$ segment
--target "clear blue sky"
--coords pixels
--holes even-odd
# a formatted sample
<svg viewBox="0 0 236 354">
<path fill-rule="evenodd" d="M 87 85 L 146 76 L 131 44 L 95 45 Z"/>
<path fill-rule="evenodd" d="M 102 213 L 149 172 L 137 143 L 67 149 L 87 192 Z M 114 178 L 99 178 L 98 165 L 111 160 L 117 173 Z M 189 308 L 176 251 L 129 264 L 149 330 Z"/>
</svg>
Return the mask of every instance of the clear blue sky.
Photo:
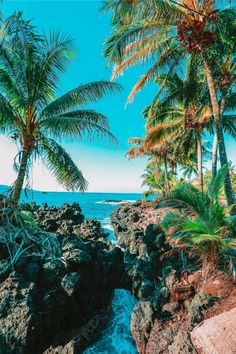
<svg viewBox="0 0 236 354">
<path fill-rule="evenodd" d="M 95 108 L 109 117 L 111 130 L 120 142 L 119 148 L 115 150 L 107 144 L 102 144 L 98 142 L 91 144 L 87 142 L 71 144 L 65 143 L 64 145 L 81 168 L 90 183 L 89 191 L 139 191 L 141 182 L 140 176 L 145 166 L 145 160 L 127 161 L 124 156 L 128 148 L 127 139 L 134 136 L 142 136 L 143 132 L 144 120 L 141 115 L 142 108 L 150 102 L 155 92 L 152 84 L 140 93 L 133 103 L 125 109 L 125 101 L 131 89 L 143 71 L 133 67 L 123 77 L 117 80 L 124 86 L 124 91 L 120 94 L 107 97 L 98 104 L 91 104 L 90 108 Z M 2 4 L 3 17 L 6 17 L 15 11 L 22 10 L 26 19 L 32 19 L 34 24 L 42 31 L 47 33 L 51 30 L 57 30 L 68 33 L 74 38 L 77 56 L 69 67 L 67 73 L 62 76 L 59 95 L 82 83 L 104 79 L 109 79 L 111 74 L 111 68 L 107 68 L 106 61 L 102 54 L 104 41 L 111 31 L 109 14 L 105 14 L 100 11 L 101 1 L 19 1 L 5 0 Z M 46 185 L 44 179 L 40 182 L 37 178 L 41 164 L 34 175 L 34 188 L 43 189 L 57 189 L 56 182 L 48 176 Z"/>
</svg>

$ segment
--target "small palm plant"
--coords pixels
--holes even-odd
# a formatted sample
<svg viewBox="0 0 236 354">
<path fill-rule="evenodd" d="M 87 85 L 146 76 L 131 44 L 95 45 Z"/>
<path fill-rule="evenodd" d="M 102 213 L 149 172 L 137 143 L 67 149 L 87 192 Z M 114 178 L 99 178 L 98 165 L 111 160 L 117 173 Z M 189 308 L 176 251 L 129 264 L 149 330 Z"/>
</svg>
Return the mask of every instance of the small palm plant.
<svg viewBox="0 0 236 354">
<path fill-rule="evenodd" d="M 226 166 L 219 170 L 215 178 L 209 185 L 208 192 L 201 192 L 191 184 L 186 183 L 173 190 L 170 196 L 165 197 L 158 203 L 158 207 L 170 207 L 179 211 L 168 213 L 162 223 L 162 227 L 171 234 L 170 239 L 175 244 L 185 248 L 196 250 L 202 256 L 203 264 L 203 268 L 209 268 L 209 266 L 215 266 L 220 255 L 226 251 L 232 249 L 236 249 L 236 236 L 235 224 L 236 220 L 235 216 L 229 216 L 229 209 L 219 202 L 219 198 L 223 185 L 225 176 L 228 171 L 228 167 Z"/>
<path fill-rule="evenodd" d="M 68 63 L 73 55 L 73 41 L 65 35 L 51 34 L 49 39 L 39 35 L 29 21 L 23 20 L 21 13 L 10 17 L 5 23 L 0 50 L 0 128 L 2 132 L 11 134 L 11 136 L 20 146 L 18 170 L 18 176 L 12 189 L 11 200 L 14 204 L 18 203 L 27 171 L 34 158 L 41 157 L 46 166 L 50 169 L 60 183 L 67 189 L 85 191 L 87 183 L 82 173 L 65 150 L 55 139 L 71 138 L 74 142 L 80 140 L 85 135 L 89 138 L 107 136 L 115 141 L 115 139 L 110 132 L 107 118 L 102 114 L 90 109 L 84 109 L 84 105 L 100 100 L 105 94 L 115 92 L 121 89 L 120 85 L 106 81 L 100 81 L 81 85 L 66 93 L 60 97 L 56 98 L 60 74 L 65 71 Z"/>
</svg>

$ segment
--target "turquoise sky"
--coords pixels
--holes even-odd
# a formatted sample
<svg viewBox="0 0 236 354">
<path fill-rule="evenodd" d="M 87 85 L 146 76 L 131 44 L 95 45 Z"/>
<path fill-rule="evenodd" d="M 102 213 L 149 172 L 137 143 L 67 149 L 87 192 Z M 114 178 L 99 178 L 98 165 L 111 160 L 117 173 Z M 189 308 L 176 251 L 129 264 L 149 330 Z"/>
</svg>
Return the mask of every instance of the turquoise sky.
<svg viewBox="0 0 236 354">
<path fill-rule="evenodd" d="M 124 91 L 120 94 L 107 97 L 98 104 L 92 104 L 89 108 L 95 108 L 109 117 L 112 132 L 119 140 L 119 148 L 115 149 L 107 144 L 101 143 L 95 141 L 92 145 L 88 142 L 71 144 L 65 143 L 66 147 L 81 168 L 90 183 L 90 190 L 97 191 L 139 191 L 141 182 L 140 176 L 145 166 L 145 160 L 139 160 L 127 162 L 124 156 L 128 148 L 127 139 L 134 136 L 142 136 L 143 132 L 144 121 L 141 115 L 141 111 L 144 106 L 150 103 L 155 92 L 153 86 L 149 86 L 138 95 L 134 102 L 125 109 L 125 101 L 132 87 L 144 71 L 133 67 L 126 75 L 117 80 L 124 86 Z M 59 95 L 82 83 L 104 79 L 109 79 L 111 74 L 111 68 L 107 68 L 106 61 L 102 55 L 104 41 L 110 33 L 110 16 L 100 11 L 101 1 L 20 1 L 4 0 L 2 6 L 2 11 L 5 18 L 16 10 L 22 10 L 26 19 L 33 19 L 33 23 L 42 31 L 47 33 L 51 30 L 57 30 L 68 33 L 74 38 L 77 52 L 77 57 L 69 67 L 67 73 L 62 76 Z M 44 181 L 42 187 L 34 177 L 34 185 L 41 190 L 46 186 Z M 53 188 L 53 180 L 48 188 Z"/>
</svg>

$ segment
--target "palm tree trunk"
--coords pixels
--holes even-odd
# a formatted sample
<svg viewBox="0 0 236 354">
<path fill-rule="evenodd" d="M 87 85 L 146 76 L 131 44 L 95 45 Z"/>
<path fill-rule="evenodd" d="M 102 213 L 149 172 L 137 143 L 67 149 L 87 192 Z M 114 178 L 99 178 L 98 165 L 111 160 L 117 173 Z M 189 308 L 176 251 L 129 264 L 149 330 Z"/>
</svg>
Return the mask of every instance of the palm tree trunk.
<svg viewBox="0 0 236 354">
<path fill-rule="evenodd" d="M 218 150 L 218 141 L 217 134 L 215 131 L 214 136 L 213 142 L 212 157 L 212 178 L 213 180 L 216 176 L 217 172 L 217 166 Z"/>
<path fill-rule="evenodd" d="M 213 78 L 211 69 L 209 64 L 204 53 L 203 52 L 204 67 L 208 85 L 209 92 L 211 100 L 212 107 L 215 125 L 216 127 L 216 132 L 218 141 L 220 161 L 222 167 L 223 166 L 228 165 L 227 153 L 226 150 L 223 132 L 221 121 L 219 104 L 218 104 L 216 92 Z M 229 206 L 235 203 L 235 195 L 233 190 L 230 176 L 229 171 L 225 178 L 224 187 L 227 203 Z"/>
<path fill-rule="evenodd" d="M 155 177 L 156 181 L 158 181 L 159 175 L 159 164 L 157 159 L 155 162 Z"/>
<path fill-rule="evenodd" d="M 168 173 L 167 160 L 165 156 L 164 163 L 164 168 L 165 178 L 166 184 L 166 188 L 168 195 L 170 192 L 170 188 L 168 178 Z"/>
<path fill-rule="evenodd" d="M 213 142 L 212 159 L 212 178 L 214 179 L 217 173 L 217 168 L 218 150 L 218 142 L 217 133 L 215 130 Z M 225 104 L 225 100 L 223 96 L 220 103 L 220 113 L 222 117 L 222 113 L 223 115 Z"/>
<path fill-rule="evenodd" d="M 23 186 L 25 176 L 26 172 L 27 165 L 29 156 L 29 151 L 27 150 L 23 150 L 21 159 L 20 164 L 20 166 L 17 178 L 13 187 L 13 189 L 11 195 L 10 194 L 10 199 L 12 203 L 17 205 L 19 202 L 20 197 Z"/>
<path fill-rule="evenodd" d="M 198 166 L 198 182 L 199 186 L 201 189 L 202 192 L 203 190 L 203 181 L 202 164 L 202 152 L 201 139 L 200 134 L 197 134 L 197 150 Z"/>
</svg>

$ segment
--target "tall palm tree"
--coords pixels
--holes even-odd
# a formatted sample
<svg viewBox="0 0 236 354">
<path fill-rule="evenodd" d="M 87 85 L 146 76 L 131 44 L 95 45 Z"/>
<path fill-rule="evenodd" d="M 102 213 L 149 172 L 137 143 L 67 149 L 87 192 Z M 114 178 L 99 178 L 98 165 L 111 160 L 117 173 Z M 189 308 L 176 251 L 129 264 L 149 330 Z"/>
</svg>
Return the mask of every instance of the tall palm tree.
<svg viewBox="0 0 236 354">
<path fill-rule="evenodd" d="M 3 133 L 11 133 L 11 137 L 20 145 L 18 176 L 12 189 L 10 198 L 13 203 L 18 203 L 28 167 L 35 157 L 39 156 L 63 186 L 68 189 L 85 191 L 87 183 L 82 173 L 65 150 L 54 138 L 63 139 L 68 137 L 76 141 L 81 139 L 85 133 L 90 139 L 97 137 L 107 136 L 113 140 L 115 139 L 109 130 L 107 118 L 102 114 L 90 109 L 82 108 L 85 104 L 98 100 L 108 93 L 119 91 L 121 87 L 117 84 L 106 81 L 93 82 L 79 86 L 57 98 L 56 93 L 58 87 L 60 74 L 65 71 L 67 64 L 73 55 L 72 40 L 65 35 L 52 33 L 49 38 L 38 35 L 30 22 L 23 20 L 21 13 L 11 17 L 6 21 L 0 49 L 0 127 Z"/>
<path fill-rule="evenodd" d="M 232 48 L 232 53 L 226 56 L 222 66 L 216 68 L 216 74 L 220 79 L 219 87 L 220 95 L 220 110 L 222 121 L 223 128 L 225 127 L 227 130 L 227 123 L 233 118 L 232 114 L 231 112 L 235 111 L 235 81 L 236 77 L 235 74 L 236 62 L 235 51 L 236 41 Z M 212 175 L 213 179 L 216 175 L 217 171 L 218 143 L 217 131 L 215 131 L 213 143 L 212 160 Z M 231 113 L 228 117 L 228 121 L 225 121 L 225 115 L 224 111 Z"/>
<path fill-rule="evenodd" d="M 129 20 L 121 25 L 116 20 L 121 12 L 121 2 L 115 1 L 109 1 L 107 6 L 113 10 L 113 17 L 114 35 L 107 40 L 107 47 L 105 54 L 110 62 L 114 62 L 113 78 L 122 73 L 130 66 L 150 61 L 153 65 L 141 78 L 134 87 L 128 98 L 129 103 L 133 99 L 136 93 L 146 84 L 155 77 L 157 73 L 164 70 L 171 73 L 185 63 L 186 56 L 190 56 L 195 60 L 201 62 L 207 81 L 217 135 L 221 164 L 222 166 L 228 163 L 223 132 L 222 128 L 220 111 L 214 74 L 212 67 L 221 60 L 222 47 L 225 53 L 230 51 L 235 40 L 235 10 L 225 10 L 217 11 L 213 0 L 186 1 L 158 0 L 144 0 L 142 1 L 132 1 L 129 9 L 125 10 Z M 229 174 L 228 172 L 225 177 L 225 192 L 228 204 L 234 204 L 235 198 Z"/>
</svg>

